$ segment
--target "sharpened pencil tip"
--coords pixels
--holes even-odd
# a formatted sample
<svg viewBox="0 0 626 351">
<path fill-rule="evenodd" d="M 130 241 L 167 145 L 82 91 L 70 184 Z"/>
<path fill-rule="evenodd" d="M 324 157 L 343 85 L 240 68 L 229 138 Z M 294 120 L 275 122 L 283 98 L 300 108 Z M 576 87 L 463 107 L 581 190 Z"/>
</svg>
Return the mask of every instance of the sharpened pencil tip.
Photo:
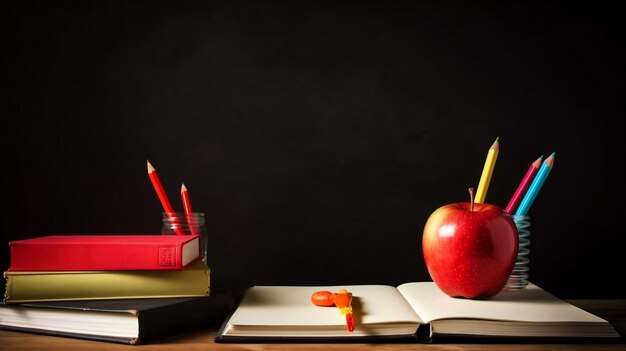
<svg viewBox="0 0 626 351">
<path fill-rule="evenodd" d="M 490 149 L 499 150 L 499 137 L 497 137 L 494 142 L 491 146 Z"/>
<path fill-rule="evenodd" d="M 147 160 L 146 159 L 147 163 L 147 167 L 148 173 L 151 173 L 155 171 L 155 170 L 151 163 Z"/>
<path fill-rule="evenodd" d="M 185 185 L 184 186 L 184 182 L 181 182 L 181 192 L 183 192 L 187 191 L 187 189 Z"/>
<path fill-rule="evenodd" d="M 554 152 L 544 161 L 549 167 L 553 167 L 554 163 L 555 156 L 555 152 Z"/>
</svg>

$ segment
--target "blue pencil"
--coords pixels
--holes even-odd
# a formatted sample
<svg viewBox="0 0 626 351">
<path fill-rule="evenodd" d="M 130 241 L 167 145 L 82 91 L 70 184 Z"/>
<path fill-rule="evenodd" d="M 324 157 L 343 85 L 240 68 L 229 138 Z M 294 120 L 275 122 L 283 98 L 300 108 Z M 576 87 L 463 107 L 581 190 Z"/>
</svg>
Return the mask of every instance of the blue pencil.
<svg viewBox="0 0 626 351">
<path fill-rule="evenodd" d="M 515 213 L 516 216 L 526 216 L 532 204 L 536 198 L 540 190 L 553 167 L 555 156 L 555 152 L 553 152 L 543 163 L 529 187 L 525 195 L 521 201 L 518 208 Z"/>
</svg>

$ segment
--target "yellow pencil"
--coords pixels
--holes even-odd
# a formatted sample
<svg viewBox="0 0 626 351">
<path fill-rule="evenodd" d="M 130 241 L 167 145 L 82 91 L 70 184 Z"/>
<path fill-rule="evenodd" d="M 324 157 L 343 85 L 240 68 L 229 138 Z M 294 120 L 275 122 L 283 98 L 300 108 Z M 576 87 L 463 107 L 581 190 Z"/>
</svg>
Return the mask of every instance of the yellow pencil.
<svg viewBox="0 0 626 351">
<path fill-rule="evenodd" d="M 490 148 L 486 159 L 482 173 L 477 190 L 475 198 L 475 203 L 483 203 L 486 197 L 487 192 L 491 178 L 495 165 L 497 158 L 499 150 L 499 137 L 497 137 L 495 141 Z"/>
</svg>

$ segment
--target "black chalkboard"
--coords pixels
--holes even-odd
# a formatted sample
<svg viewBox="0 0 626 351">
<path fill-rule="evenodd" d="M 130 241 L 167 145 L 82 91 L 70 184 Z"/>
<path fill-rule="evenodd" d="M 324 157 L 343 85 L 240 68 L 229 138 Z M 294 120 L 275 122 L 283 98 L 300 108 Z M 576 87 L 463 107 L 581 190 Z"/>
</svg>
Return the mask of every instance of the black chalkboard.
<svg viewBox="0 0 626 351">
<path fill-rule="evenodd" d="M 504 207 L 532 160 L 556 152 L 555 166 L 531 210 L 530 279 L 560 297 L 623 297 L 616 284 L 625 241 L 621 211 L 624 171 L 618 152 L 623 149 L 624 84 L 623 26 L 618 10 L 606 4 L 525 2 L 245 1 L 203 1 L 161 2 L 127 1 L 20 1 L 2 5 L 2 144 L 3 156 L 1 197 L 3 202 L 1 262 L 8 269 L 9 241 L 48 234 L 159 233 L 162 208 L 145 171 L 147 159 L 154 165 L 175 208 L 181 210 L 179 191 L 182 181 L 188 187 L 195 210 L 206 212 L 213 289 L 237 292 L 253 284 L 291 284 L 398 283 L 429 279 L 421 253 L 421 231 L 428 215 L 444 203 L 469 201 L 467 187 L 477 186 L 488 149 L 499 136 L 500 151 L 486 201 Z"/>
</svg>

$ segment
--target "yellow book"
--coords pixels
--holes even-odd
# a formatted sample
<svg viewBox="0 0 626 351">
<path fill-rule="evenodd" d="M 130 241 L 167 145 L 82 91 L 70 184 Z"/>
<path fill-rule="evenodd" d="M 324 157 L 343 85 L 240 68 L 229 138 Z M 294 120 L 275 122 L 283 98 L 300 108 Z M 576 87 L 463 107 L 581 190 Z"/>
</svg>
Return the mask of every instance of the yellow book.
<svg viewBox="0 0 626 351">
<path fill-rule="evenodd" d="M 182 270 L 156 271 L 152 270 L 136 271 L 5 271 L 6 289 L 4 300 L 5 304 L 46 301 L 149 298 L 209 296 L 210 290 L 210 268 L 201 261 L 197 262 Z"/>
</svg>

